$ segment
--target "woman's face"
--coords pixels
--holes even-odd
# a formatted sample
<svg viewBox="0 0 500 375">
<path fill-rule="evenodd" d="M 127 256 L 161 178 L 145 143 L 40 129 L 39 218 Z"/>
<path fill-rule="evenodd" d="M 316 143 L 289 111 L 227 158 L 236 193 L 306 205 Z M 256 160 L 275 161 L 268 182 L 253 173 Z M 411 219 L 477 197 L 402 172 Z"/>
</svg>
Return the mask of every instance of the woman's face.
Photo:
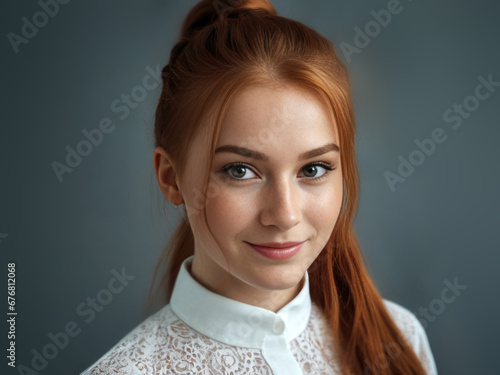
<svg viewBox="0 0 500 375">
<path fill-rule="evenodd" d="M 218 293 L 253 305 L 262 293 L 282 291 L 291 293 L 289 299 L 293 298 L 306 271 L 327 243 L 338 217 L 342 200 L 342 175 L 336 127 L 329 118 L 328 113 L 318 98 L 306 91 L 290 86 L 275 88 L 258 86 L 245 90 L 234 100 L 222 125 L 217 143 L 206 201 L 206 217 L 213 239 L 204 225 L 200 199 L 203 181 L 206 172 L 208 135 L 200 133 L 192 144 L 181 186 L 181 190 L 195 239 L 195 253 L 191 273 L 205 286 Z M 273 251 L 274 257 L 263 255 L 250 244 L 297 242 L 302 243 L 299 252 L 280 260 L 279 251 Z"/>
</svg>

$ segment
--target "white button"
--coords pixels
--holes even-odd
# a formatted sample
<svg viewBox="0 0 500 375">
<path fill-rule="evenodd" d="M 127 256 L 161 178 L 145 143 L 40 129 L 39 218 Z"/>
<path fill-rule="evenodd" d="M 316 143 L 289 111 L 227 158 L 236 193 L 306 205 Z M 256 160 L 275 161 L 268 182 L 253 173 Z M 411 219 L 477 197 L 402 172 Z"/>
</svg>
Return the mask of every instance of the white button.
<svg viewBox="0 0 500 375">
<path fill-rule="evenodd" d="M 276 334 L 281 334 L 284 332 L 285 326 L 284 322 L 280 319 L 282 318 L 278 318 L 275 323 L 273 328 L 273 332 Z"/>
</svg>

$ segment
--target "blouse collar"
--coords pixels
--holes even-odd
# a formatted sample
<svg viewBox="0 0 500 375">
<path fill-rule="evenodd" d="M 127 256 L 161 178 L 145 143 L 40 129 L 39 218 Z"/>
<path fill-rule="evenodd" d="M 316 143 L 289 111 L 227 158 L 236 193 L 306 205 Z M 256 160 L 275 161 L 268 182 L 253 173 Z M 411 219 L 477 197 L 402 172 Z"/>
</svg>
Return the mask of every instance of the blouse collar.
<svg viewBox="0 0 500 375">
<path fill-rule="evenodd" d="M 309 290 L 309 280 L 307 270 L 305 273 L 303 286 L 298 295 L 276 313 L 272 311 L 234 300 L 215 293 L 205 288 L 192 277 L 187 268 L 191 264 L 194 254 L 183 261 L 171 296 L 170 305 L 174 313 L 190 327 L 202 334 L 229 345 L 236 346 L 262 349 L 266 337 L 271 336 L 283 335 L 288 342 L 297 337 L 307 326 L 311 312 L 311 302 Z"/>
</svg>

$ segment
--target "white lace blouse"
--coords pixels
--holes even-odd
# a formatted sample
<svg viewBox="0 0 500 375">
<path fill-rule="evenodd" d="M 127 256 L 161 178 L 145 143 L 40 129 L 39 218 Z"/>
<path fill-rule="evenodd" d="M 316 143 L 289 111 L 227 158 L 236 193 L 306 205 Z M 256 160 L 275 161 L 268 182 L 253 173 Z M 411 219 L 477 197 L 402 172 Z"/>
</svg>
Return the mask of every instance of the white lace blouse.
<svg viewBox="0 0 500 375">
<path fill-rule="evenodd" d="M 246 374 L 292 375 L 299 374 L 340 374 L 334 350 L 327 342 L 330 335 L 327 320 L 318 306 L 311 302 L 309 291 L 309 279 L 306 271 L 301 292 L 277 313 L 230 299 L 207 290 L 192 277 L 188 270 L 192 260 L 193 255 L 183 262 L 174 287 L 170 303 L 145 320 L 122 339 L 94 364 L 80 375 L 113 374 L 127 375 L 138 374 L 225 374 L 229 375 Z M 426 334 L 421 324 L 409 310 L 393 302 L 384 299 L 385 304 L 396 323 L 421 360 L 429 375 L 438 374 Z M 377 364 L 365 364 L 376 368 Z"/>
</svg>

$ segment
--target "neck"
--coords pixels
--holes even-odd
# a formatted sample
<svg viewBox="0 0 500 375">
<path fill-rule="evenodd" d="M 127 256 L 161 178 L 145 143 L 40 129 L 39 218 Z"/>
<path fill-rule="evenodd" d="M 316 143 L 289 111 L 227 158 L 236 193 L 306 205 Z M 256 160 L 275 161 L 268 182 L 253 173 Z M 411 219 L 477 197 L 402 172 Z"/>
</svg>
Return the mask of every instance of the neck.
<svg viewBox="0 0 500 375">
<path fill-rule="evenodd" d="M 208 277 L 209 271 L 206 267 L 200 267 L 194 261 L 186 266 L 192 277 L 205 288 L 215 293 L 234 300 L 251 305 L 269 310 L 276 313 L 298 295 L 304 284 L 304 277 L 294 286 L 288 289 L 282 290 L 271 290 L 254 287 L 248 284 L 228 273 L 220 272 L 216 274 L 223 276 L 215 279 Z"/>
</svg>

